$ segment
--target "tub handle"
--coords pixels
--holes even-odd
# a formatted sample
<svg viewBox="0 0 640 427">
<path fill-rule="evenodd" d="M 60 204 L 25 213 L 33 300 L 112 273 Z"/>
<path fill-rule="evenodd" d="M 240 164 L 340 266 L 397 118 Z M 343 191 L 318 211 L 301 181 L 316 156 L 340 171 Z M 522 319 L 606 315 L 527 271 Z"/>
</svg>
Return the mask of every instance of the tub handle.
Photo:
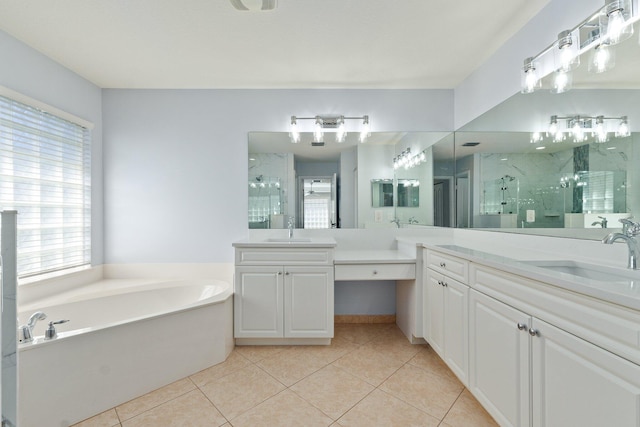
<svg viewBox="0 0 640 427">
<path fill-rule="evenodd" d="M 54 326 L 54 325 L 61 324 L 65 323 L 70 321 L 67 319 L 64 320 L 54 321 L 49 322 L 49 326 L 47 330 L 45 332 L 45 340 L 49 340 L 53 339 L 57 337 L 57 332 Z"/>
</svg>

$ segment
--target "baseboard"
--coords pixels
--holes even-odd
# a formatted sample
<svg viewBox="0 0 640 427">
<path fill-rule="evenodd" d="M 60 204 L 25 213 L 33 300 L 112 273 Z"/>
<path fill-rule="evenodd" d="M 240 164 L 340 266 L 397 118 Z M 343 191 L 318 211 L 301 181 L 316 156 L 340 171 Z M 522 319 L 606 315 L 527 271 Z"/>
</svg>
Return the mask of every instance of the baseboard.
<svg viewBox="0 0 640 427">
<path fill-rule="evenodd" d="M 384 324 L 388 323 L 395 324 L 396 322 L 396 315 L 334 315 L 334 324 L 356 324 L 354 323 L 363 324 Z"/>
</svg>

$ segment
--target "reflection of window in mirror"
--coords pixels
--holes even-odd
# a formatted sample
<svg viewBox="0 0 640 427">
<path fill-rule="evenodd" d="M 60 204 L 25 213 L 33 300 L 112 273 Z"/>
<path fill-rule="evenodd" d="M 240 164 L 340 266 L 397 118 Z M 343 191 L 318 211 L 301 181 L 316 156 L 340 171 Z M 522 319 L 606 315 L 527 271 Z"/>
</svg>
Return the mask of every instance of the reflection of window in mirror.
<svg viewBox="0 0 640 427">
<path fill-rule="evenodd" d="M 371 179 L 372 197 L 372 207 L 394 207 L 393 188 L 393 179 Z"/>
</svg>

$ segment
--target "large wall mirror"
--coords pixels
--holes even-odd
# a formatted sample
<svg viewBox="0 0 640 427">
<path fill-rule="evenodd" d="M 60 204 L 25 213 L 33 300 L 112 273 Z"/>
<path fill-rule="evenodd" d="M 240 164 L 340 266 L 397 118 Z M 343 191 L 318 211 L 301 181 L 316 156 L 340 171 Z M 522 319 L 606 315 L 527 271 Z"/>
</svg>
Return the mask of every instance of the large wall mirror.
<svg viewBox="0 0 640 427">
<path fill-rule="evenodd" d="M 462 183 L 457 212 L 458 226 L 549 235 L 561 235 L 579 238 L 602 238 L 607 232 L 601 228 L 620 228 L 619 218 L 640 214 L 640 133 L 634 132 L 640 123 L 640 52 L 636 36 L 615 46 L 616 64 L 612 70 L 597 75 L 588 71 L 591 52 L 582 55 L 580 67 L 573 71 L 573 90 L 559 94 L 550 93 L 552 75 L 544 79 L 542 90 L 529 94 L 517 94 L 465 126 L 455 133 L 456 176 Z M 566 133 L 562 142 L 548 131 L 553 117 L 627 117 L 631 133 L 625 137 L 616 137 L 615 132 L 620 120 L 610 120 L 607 141 L 601 142 L 591 131 L 597 127 L 595 119 L 588 122 L 583 141 L 576 141 L 572 134 Z M 561 127 L 570 126 L 570 119 L 557 119 Z"/>
<path fill-rule="evenodd" d="M 454 191 L 454 141 L 452 132 L 373 132 L 366 143 L 358 143 L 358 134 L 349 134 L 345 143 L 336 143 L 328 137 L 324 145 L 312 145 L 312 134 L 301 134 L 300 142 L 293 145 L 287 132 L 249 132 L 248 218 L 250 228 L 286 228 L 289 218 L 293 217 L 297 228 L 374 228 L 403 227 L 409 225 L 427 225 L 450 226 L 455 222 Z M 394 166 L 403 155 L 410 163 Z"/>
</svg>

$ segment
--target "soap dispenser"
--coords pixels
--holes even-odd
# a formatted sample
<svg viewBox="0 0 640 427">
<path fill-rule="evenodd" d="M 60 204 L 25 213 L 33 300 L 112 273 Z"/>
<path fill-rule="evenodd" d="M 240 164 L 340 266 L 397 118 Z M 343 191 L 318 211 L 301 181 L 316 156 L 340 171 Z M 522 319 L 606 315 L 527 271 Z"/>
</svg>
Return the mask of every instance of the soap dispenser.
<svg viewBox="0 0 640 427">
<path fill-rule="evenodd" d="M 68 322 L 70 320 L 61 320 L 53 322 L 49 322 L 49 326 L 45 332 L 45 336 L 44 338 L 45 340 L 49 340 L 53 339 L 57 337 L 57 332 L 54 325 Z"/>
</svg>

